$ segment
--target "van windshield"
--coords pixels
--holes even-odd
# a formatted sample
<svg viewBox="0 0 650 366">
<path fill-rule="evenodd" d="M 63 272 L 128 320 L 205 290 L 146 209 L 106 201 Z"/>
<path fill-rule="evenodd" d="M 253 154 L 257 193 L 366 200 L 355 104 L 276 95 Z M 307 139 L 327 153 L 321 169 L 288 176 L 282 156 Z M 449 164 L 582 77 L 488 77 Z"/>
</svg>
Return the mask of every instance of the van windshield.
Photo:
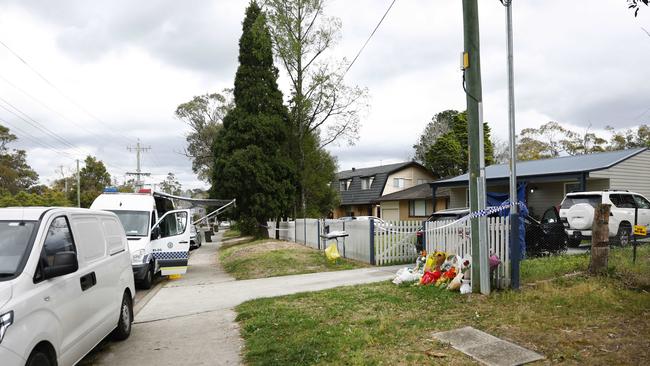
<svg viewBox="0 0 650 366">
<path fill-rule="evenodd" d="M 564 200 L 561 205 L 561 209 L 568 209 L 577 204 L 584 203 L 588 204 L 595 208 L 598 204 L 602 202 L 602 198 L 600 194 L 583 194 L 579 195 L 568 195 Z"/>
<path fill-rule="evenodd" d="M 118 217 L 124 229 L 127 236 L 147 236 L 149 227 L 149 213 L 145 211 L 135 211 L 111 210 L 111 212 L 115 213 Z"/>
<path fill-rule="evenodd" d="M 27 250 L 30 246 L 30 241 L 33 232 L 36 225 L 36 221 L 0 221 L 0 279 L 16 275 L 20 268 L 23 258 L 26 254 Z"/>
</svg>

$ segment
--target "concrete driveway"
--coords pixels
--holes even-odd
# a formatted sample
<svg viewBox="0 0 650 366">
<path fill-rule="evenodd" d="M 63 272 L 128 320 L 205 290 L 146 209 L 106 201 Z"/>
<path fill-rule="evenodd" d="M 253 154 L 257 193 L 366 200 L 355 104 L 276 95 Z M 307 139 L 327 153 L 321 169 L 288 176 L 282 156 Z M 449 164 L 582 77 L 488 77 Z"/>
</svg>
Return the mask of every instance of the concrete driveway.
<svg viewBox="0 0 650 366">
<path fill-rule="evenodd" d="M 236 281 L 222 270 L 218 263 L 217 250 L 221 241 L 220 233 L 213 243 L 205 243 L 200 249 L 193 251 L 190 257 L 188 273 L 180 279 L 167 281 L 140 306 L 136 303 L 136 315 L 131 337 L 123 342 L 104 342 L 92 353 L 83 360 L 82 364 L 105 365 L 237 365 L 241 363 L 240 354 L 243 344 L 235 318 L 236 314 L 233 309 L 237 305 L 251 299 L 277 296 L 308 291 L 315 291 L 341 286 L 376 282 L 393 278 L 399 266 L 288 276 L 251 280 Z"/>
</svg>

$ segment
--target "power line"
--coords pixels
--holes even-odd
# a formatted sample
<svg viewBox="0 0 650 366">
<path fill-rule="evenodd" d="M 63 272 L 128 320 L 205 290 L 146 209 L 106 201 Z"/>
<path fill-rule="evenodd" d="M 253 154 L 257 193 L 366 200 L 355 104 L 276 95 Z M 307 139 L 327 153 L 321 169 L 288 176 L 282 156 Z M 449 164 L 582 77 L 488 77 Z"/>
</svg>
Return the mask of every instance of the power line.
<svg viewBox="0 0 650 366">
<path fill-rule="evenodd" d="M 6 48 L 9 52 L 19 60 L 28 68 L 33 72 L 41 79 L 60 94 L 72 104 L 98 122 L 102 124 L 110 130 L 112 131 L 110 126 L 90 112 L 84 107 L 70 97 L 59 88 L 42 74 L 32 66 L 23 58 L 14 51 L 6 44 L 0 39 L 0 44 Z M 118 134 L 128 140 L 135 142 L 136 141 L 126 135 Z"/>
<path fill-rule="evenodd" d="M 32 100 L 56 115 L 75 126 L 84 130 L 90 134 L 97 142 L 102 143 L 104 142 L 98 137 L 96 137 L 100 135 L 96 131 L 94 132 L 90 130 L 81 124 L 76 123 L 61 113 L 57 111 L 48 105 L 32 95 L 23 89 L 13 83 L 1 75 L 0 74 L 0 79 L 15 89 L 19 91 Z M 113 131 L 106 130 L 110 133 Z"/>
<path fill-rule="evenodd" d="M 379 27 L 382 23 L 393 6 L 397 0 L 393 0 L 371 33 L 350 64 L 345 70 L 341 76 L 340 75 L 339 82 L 340 82 L 354 64 L 369 42 L 376 32 Z"/>
</svg>

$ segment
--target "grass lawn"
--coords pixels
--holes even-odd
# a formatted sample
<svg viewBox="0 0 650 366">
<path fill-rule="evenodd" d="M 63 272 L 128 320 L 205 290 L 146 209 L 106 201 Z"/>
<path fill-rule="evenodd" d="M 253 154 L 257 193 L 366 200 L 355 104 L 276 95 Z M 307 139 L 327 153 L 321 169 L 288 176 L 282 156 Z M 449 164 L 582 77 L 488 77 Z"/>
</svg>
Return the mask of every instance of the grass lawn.
<svg viewBox="0 0 650 366">
<path fill-rule="evenodd" d="M 366 267 L 363 263 L 340 258 L 335 262 L 328 261 L 323 252 L 299 244 L 269 239 L 237 244 L 220 248 L 219 257 L 221 264 L 226 271 L 237 279 L 247 279 L 331 271 L 345 270 Z"/>
<path fill-rule="evenodd" d="M 448 346 L 432 340 L 431 333 L 469 325 L 543 354 L 547 359 L 537 364 L 650 364 L 650 245 L 639 248 L 636 266 L 631 266 L 631 249 L 614 249 L 610 256 L 610 275 L 602 277 L 592 277 L 582 274 L 567 276 L 562 275 L 587 270 L 589 259 L 587 255 L 540 258 L 522 262 L 522 291 L 500 291 L 489 297 L 478 295 L 464 295 L 435 288 L 406 285 L 397 286 L 389 282 L 340 288 L 318 292 L 249 301 L 236 308 L 246 346 L 244 356 L 246 362 L 253 365 L 348 364 L 392 365 L 429 364 L 454 365 L 474 364 L 474 360 Z"/>
<path fill-rule="evenodd" d="M 223 239 L 235 238 L 241 236 L 241 234 L 238 230 L 234 229 L 228 229 L 224 232 L 223 237 Z"/>
</svg>

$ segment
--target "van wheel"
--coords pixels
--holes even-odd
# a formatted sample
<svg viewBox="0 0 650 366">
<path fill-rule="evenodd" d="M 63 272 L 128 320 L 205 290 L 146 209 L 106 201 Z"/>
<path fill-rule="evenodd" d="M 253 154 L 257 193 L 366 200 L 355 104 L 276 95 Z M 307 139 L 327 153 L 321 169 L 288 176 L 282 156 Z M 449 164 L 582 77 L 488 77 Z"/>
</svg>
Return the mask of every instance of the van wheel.
<svg viewBox="0 0 650 366">
<path fill-rule="evenodd" d="M 53 365 L 49 357 L 48 358 L 48 354 L 41 349 L 35 349 L 30 355 L 26 363 L 26 366 L 48 366 Z"/>
<path fill-rule="evenodd" d="M 580 239 L 568 238 L 567 243 L 568 247 L 574 248 L 578 248 L 580 245 L 582 240 Z"/>
<path fill-rule="evenodd" d="M 139 282 L 139 287 L 143 289 L 149 289 L 152 287 L 153 281 L 153 269 L 151 264 L 145 275 L 142 281 Z"/>
<path fill-rule="evenodd" d="M 131 333 L 133 317 L 133 314 L 131 298 L 128 292 L 124 292 L 123 299 L 120 308 L 120 313 L 118 323 L 115 329 L 112 334 L 112 338 L 119 341 L 127 339 Z"/>
</svg>

